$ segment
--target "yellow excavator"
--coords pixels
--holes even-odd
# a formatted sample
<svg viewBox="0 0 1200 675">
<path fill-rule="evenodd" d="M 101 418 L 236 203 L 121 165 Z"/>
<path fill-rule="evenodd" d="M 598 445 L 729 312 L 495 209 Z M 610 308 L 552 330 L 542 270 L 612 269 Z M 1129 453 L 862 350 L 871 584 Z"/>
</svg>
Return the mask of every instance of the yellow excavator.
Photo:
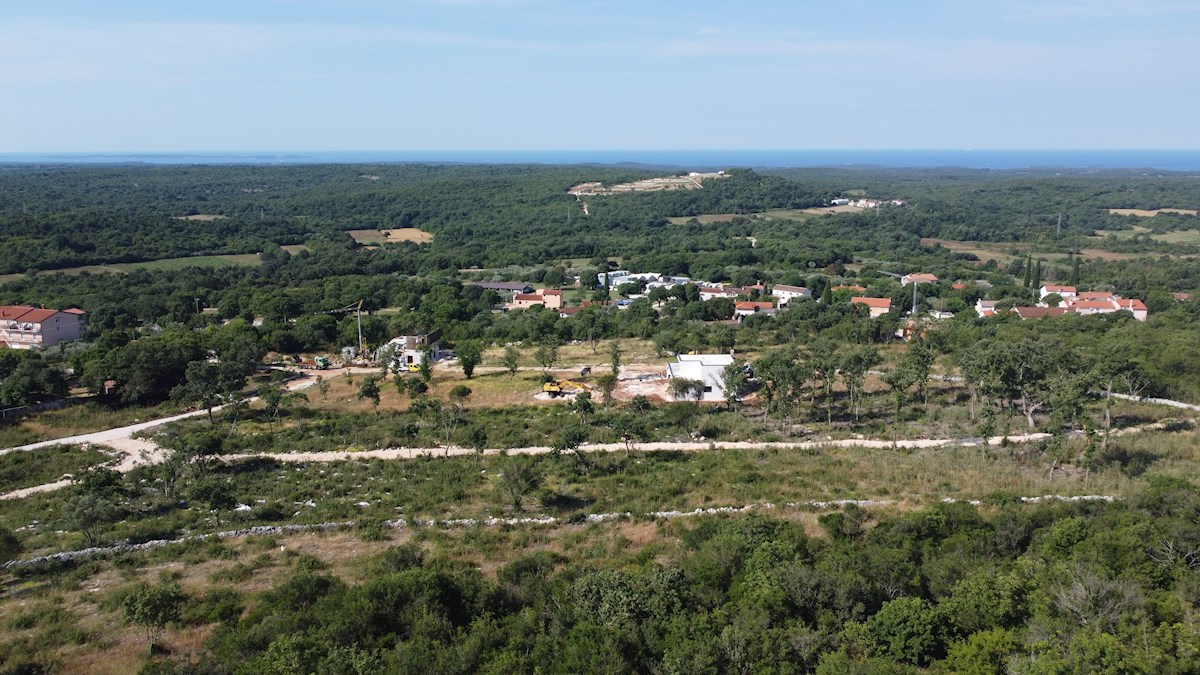
<svg viewBox="0 0 1200 675">
<path fill-rule="evenodd" d="M 551 397 L 556 397 L 563 394 L 574 394 L 583 391 L 591 391 L 593 387 L 583 382 L 564 379 L 554 379 L 543 384 L 543 392 L 550 394 Z"/>
</svg>

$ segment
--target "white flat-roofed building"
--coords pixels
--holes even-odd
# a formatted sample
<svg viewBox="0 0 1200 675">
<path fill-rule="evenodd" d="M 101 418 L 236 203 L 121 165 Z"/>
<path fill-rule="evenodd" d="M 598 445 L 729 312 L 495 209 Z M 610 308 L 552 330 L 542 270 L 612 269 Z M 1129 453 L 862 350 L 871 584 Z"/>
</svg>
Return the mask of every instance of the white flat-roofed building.
<svg viewBox="0 0 1200 675">
<path fill-rule="evenodd" d="M 703 401 L 724 401 L 725 393 L 723 370 L 734 362 L 734 358 L 730 355 L 724 354 L 682 354 L 677 356 L 677 362 L 667 364 L 669 379 L 681 378 L 701 381 L 704 385 Z"/>
</svg>

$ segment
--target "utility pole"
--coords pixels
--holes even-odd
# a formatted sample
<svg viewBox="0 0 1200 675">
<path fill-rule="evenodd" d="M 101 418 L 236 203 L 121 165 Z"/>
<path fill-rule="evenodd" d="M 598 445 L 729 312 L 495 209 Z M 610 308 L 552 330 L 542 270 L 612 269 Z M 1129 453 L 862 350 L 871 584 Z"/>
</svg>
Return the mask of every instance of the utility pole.
<svg viewBox="0 0 1200 675">
<path fill-rule="evenodd" d="M 918 290 L 919 282 L 914 281 L 913 300 L 911 313 L 914 318 L 916 317 L 918 308 Z"/>
</svg>

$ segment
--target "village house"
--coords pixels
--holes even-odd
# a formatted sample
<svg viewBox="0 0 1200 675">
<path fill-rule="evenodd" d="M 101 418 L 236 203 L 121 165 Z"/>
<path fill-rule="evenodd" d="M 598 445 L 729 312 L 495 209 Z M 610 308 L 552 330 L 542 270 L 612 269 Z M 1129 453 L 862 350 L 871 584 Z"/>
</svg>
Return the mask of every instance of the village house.
<svg viewBox="0 0 1200 675">
<path fill-rule="evenodd" d="M 707 301 L 715 298 L 724 297 L 733 299 L 739 296 L 740 289 L 732 288 L 724 288 L 708 286 L 699 286 L 699 296 L 702 301 Z"/>
<path fill-rule="evenodd" d="M 1013 310 L 1021 319 L 1040 318 L 1047 316 L 1060 316 L 1067 313 L 1073 313 L 1085 316 L 1099 314 L 1106 314 L 1121 311 L 1129 311 L 1137 321 L 1145 321 L 1148 317 L 1148 309 L 1142 301 L 1137 299 L 1125 299 L 1104 293 L 1096 293 L 1102 298 L 1098 299 L 1085 299 L 1073 298 L 1066 301 L 1059 307 L 1049 307 L 1043 304 L 1036 307 L 1018 307 Z"/>
<path fill-rule="evenodd" d="M 440 360 L 444 355 L 440 347 L 440 331 L 395 337 L 380 347 L 376 352 L 376 360 L 382 363 L 386 363 L 395 371 L 404 371 L 420 367 L 427 357 L 435 361 Z"/>
<path fill-rule="evenodd" d="M 900 280 L 901 285 L 905 286 L 916 283 L 937 283 L 939 278 L 932 274 L 924 273 L 914 273 L 902 276 Z"/>
<path fill-rule="evenodd" d="M 1039 288 L 1039 300 L 1044 300 L 1049 294 L 1056 294 L 1065 299 L 1077 297 L 1077 290 L 1075 286 L 1045 284 Z"/>
<path fill-rule="evenodd" d="M 78 309 L 59 310 L 28 306 L 9 305 L 0 307 L 0 348 L 27 349 L 51 346 L 63 341 L 77 339 L 83 336 L 86 328 L 86 313 Z"/>
<path fill-rule="evenodd" d="M 769 302 L 749 301 L 735 302 L 735 315 L 743 318 L 757 313 L 772 314 L 776 311 L 773 303 Z"/>
<path fill-rule="evenodd" d="M 791 300 L 796 299 L 810 299 L 812 296 L 812 291 L 804 287 L 777 284 L 771 288 L 770 295 L 777 298 L 781 307 L 788 305 Z"/>
<path fill-rule="evenodd" d="M 870 318 L 876 318 L 890 312 L 891 304 L 891 298 L 854 297 L 850 299 L 853 304 L 861 304 L 867 306 Z"/>
<path fill-rule="evenodd" d="M 724 369 L 733 363 L 734 359 L 731 355 L 719 354 L 679 354 L 675 363 L 667 363 L 667 373 L 669 379 L 683 378 L 702 382 L 704 387 L 701 401 L 718 401 L 723 400 L 725 395 L 724 374 Z"/>
<path fill-rule="evenodd" d="M 975 310 L 979 318 L 985 318 L 995 315 L 997 306 L 1000 301 L 992 300 L 988 300 L 978 299 L 975 305 Z"/>
<path fill-rule="evenodd" d="M 557 310 L 563 308 L 563 294 L 561 290 L 549 289 L 538 289 L 533 293 L 519 293 L 513 296 L 513 301 L 506 306 L 508 310 L 525 309 L 535 306 L 542 306 L 548 309 Z"/>
</svg>

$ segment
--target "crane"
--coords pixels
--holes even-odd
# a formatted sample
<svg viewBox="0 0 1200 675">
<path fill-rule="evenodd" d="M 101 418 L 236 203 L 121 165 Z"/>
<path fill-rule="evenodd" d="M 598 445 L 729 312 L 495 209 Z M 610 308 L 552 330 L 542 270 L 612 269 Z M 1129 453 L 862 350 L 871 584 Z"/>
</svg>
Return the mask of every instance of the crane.
<svg viewBox="0 0 1200 675">
<path fill-rule="evenodd" d="M 361 317 L 362 315 L 362 307 L 364 300 L 360 299 L 357 303 L 333 310 L 329 310 L 324 313 L 331 314 L 343 314 L 352 311 L 356 312 L 358 341 L 357 347 L 358 357 L 364 360 L 367 356 L 368 349 L 363 337 Z"/>
</svg>

